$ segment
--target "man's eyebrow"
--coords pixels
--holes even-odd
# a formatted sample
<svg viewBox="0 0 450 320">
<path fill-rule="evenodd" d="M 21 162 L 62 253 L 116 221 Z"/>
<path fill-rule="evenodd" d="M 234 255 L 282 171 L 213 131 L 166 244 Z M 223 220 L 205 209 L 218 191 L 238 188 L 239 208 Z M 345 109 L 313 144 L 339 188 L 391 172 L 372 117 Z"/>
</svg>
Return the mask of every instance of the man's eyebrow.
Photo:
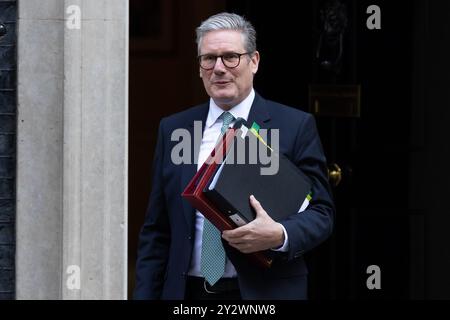
<svg viewBox="0 0 450 320">
<path fill-rule="evenodd" d="M 206 53 L 200 55 L 204 56 L 202 55 L 208 55 L 219 56 L 229 54 L 234 54 L 238 52 L 236 51 L 227 51 L 223 52 L 221 54 L 211 53 Z"/>
</svg>

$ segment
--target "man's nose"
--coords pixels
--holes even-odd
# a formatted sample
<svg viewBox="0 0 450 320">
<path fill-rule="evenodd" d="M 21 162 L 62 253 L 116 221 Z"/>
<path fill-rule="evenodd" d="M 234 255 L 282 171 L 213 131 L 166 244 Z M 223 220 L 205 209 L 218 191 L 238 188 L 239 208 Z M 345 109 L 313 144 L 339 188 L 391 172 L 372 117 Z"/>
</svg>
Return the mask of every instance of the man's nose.
<svg viewBox="0 0 450 320">
<path fill-rule="evenodd" d="M 214 67 L 214 69 L 213 69 L 215 73 L 224 73 L 226 72 L 226 68 L 222 61 L 221 57 L 217 57 Z"/>
</svg>

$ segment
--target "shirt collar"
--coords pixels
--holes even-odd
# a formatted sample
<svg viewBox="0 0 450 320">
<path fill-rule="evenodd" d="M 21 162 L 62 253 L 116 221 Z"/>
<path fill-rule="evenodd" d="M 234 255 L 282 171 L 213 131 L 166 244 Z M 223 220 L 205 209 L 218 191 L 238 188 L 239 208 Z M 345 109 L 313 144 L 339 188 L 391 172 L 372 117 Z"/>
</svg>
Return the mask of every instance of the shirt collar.
<svg viewBox="0 0 450 320">
<path fill-rule="evenodd" d="M 236 119 L 240 117 L 247 120 L 255 95 L 254 89 L 252 89 L 249 95 L 245 99 L 235 106 L 229 110 L 228 110 Z M 206 122 L 206 126 L 211 127 L 217 120 L 224 111 L 216 104 L 212 98 L 210 98 L 209 110 Z"/>
</svg>

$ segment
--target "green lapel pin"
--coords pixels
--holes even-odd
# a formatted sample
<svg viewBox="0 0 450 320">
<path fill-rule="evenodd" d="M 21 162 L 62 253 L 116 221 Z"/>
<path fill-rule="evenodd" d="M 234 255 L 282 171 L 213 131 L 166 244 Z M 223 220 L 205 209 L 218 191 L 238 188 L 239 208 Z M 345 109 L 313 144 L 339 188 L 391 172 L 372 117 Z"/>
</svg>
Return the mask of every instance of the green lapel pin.
<svg viewBox="0 0 450 320">
<path fill-rule="evenodd" d="M 257 135 L 258 135 L 260 127 L 256 122 L 253 122 L 253 123 L 250 130 Z"/>
</svg>

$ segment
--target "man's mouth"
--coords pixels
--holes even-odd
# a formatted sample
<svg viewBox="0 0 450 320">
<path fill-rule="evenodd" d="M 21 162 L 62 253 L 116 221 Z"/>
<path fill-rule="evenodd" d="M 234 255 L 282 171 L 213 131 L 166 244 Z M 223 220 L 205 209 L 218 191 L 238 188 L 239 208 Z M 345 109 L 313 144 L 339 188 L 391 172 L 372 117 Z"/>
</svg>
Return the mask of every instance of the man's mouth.
<svg viewBox="0 0 450 320">
<path fill-rule="evenodd" d="M 231 83 L 231 81 L 219 80 L 221 81 L 214 81 L 213 84 L 216 85 L 225 85 Z"/>
</svg>

